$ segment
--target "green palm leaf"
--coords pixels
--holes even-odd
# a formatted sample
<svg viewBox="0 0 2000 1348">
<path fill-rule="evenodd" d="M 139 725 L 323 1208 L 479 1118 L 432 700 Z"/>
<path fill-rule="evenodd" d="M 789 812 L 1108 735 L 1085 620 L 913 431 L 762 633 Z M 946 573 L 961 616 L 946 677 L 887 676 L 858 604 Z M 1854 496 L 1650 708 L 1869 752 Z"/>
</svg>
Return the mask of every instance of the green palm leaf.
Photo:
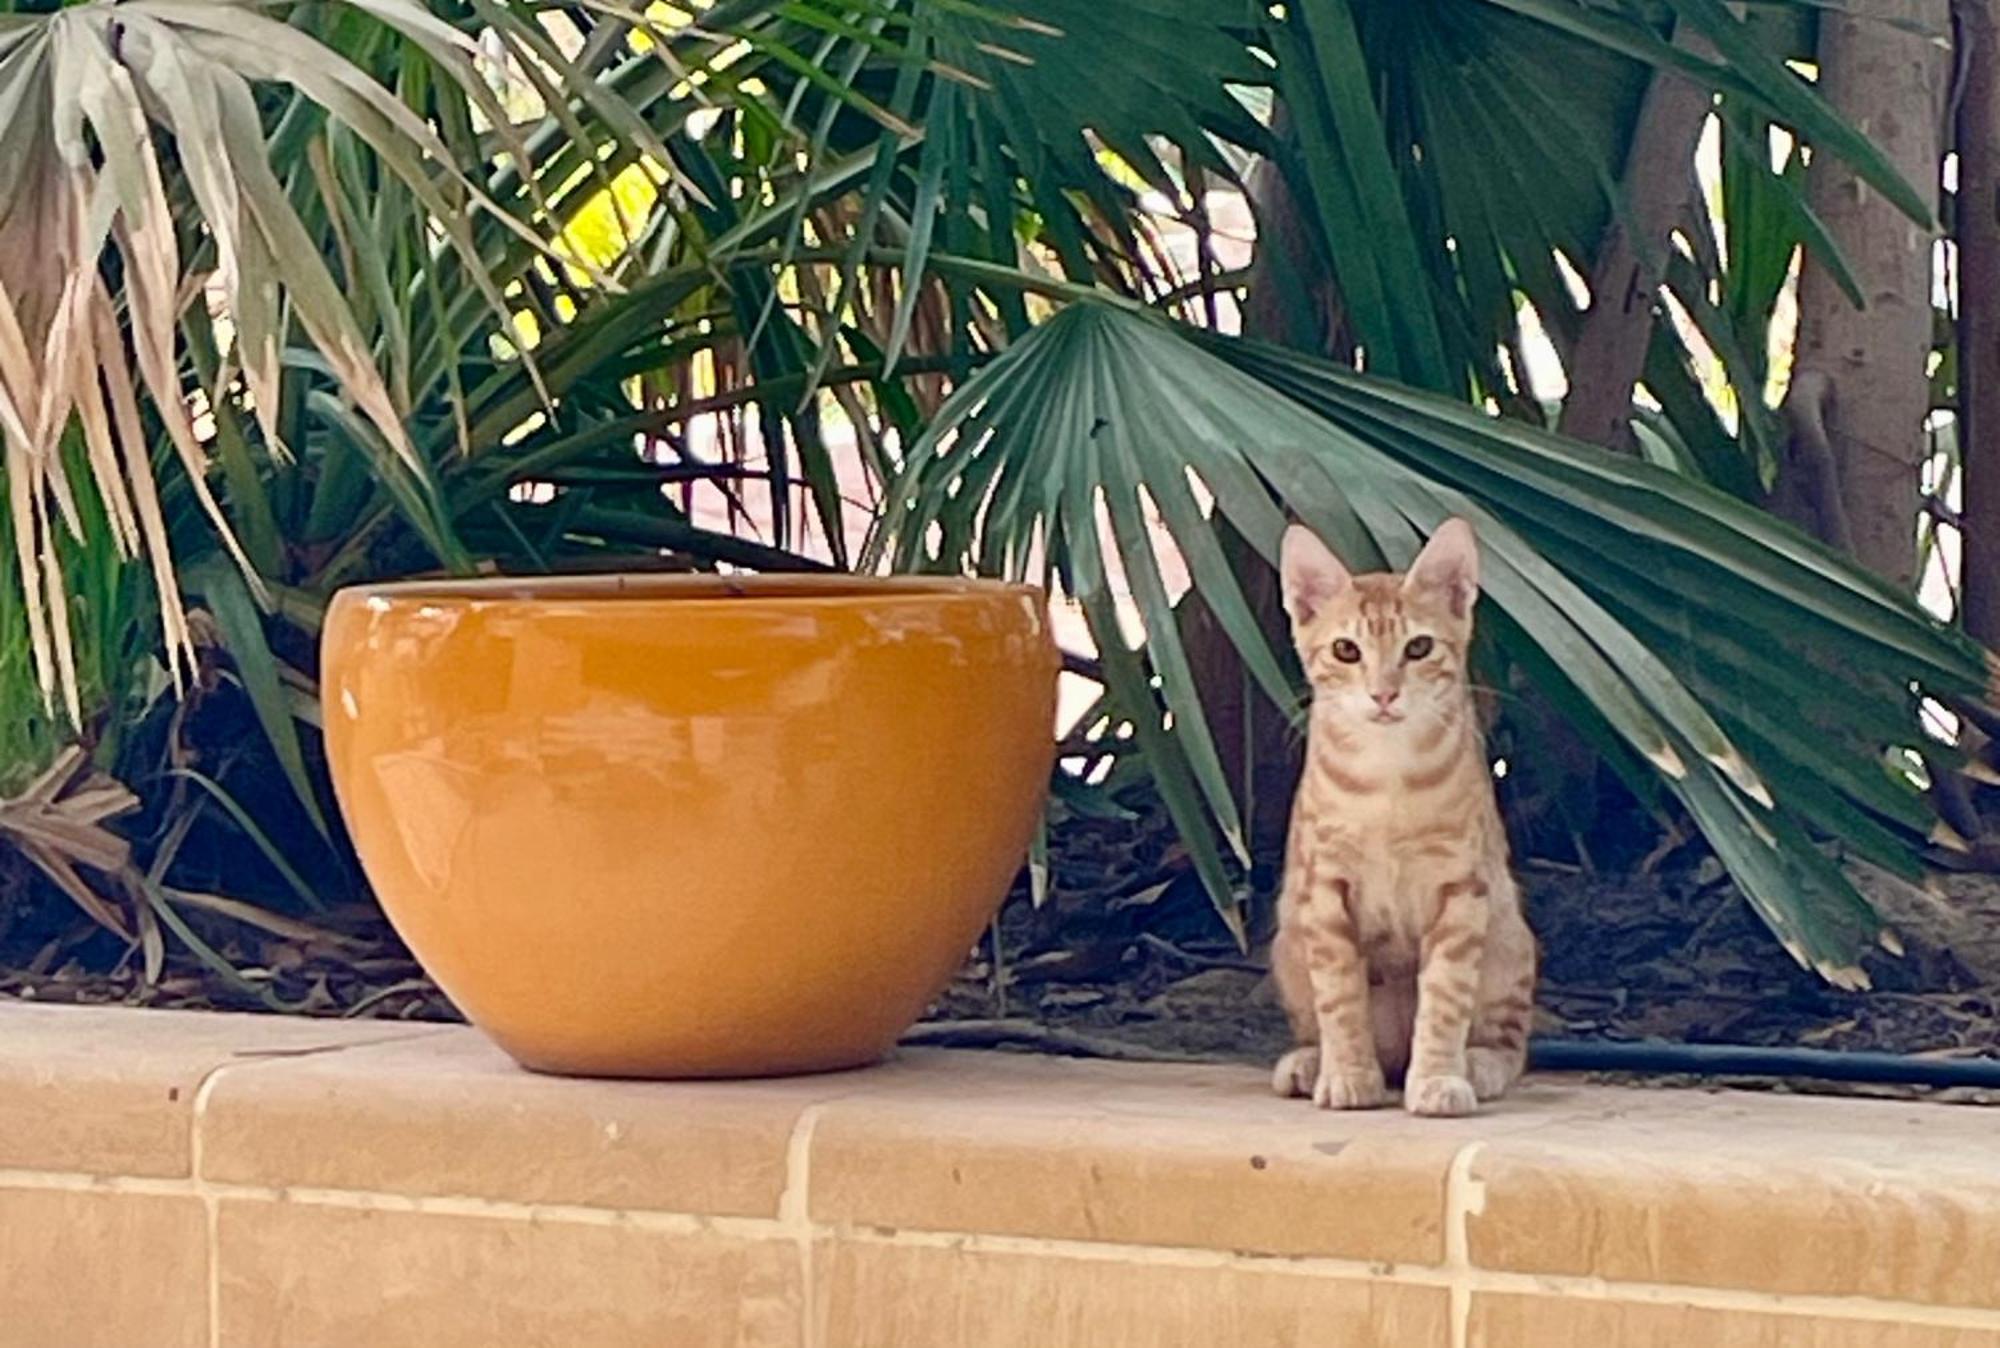
<svg viewBox="0 0 2000 1348">
<path fill-rule="evenodd" d="M 1407 564 L 1421 537 L 1452 513 L 1475 520 L 1486 556 L 1484 595 L 1505 644 L 1527 643 L 1551 677 L 1556 705 L 1594 733 L 1609 733 L 1683 802 L 1769 925 L 1796 957 L 1843 985 L 1863 982 L 1857 954 L 1883 932 L 1867 903 L 1809 841 L 1815 830 L 1836 832 L 1873 859 L 1908 870 L 1930 817 L 1914 785 L 1876 765 L 1883 750 L 1917 740 L 1911 689 L 1935 696 L 1987 696 L 1984 653 L 1889 589 L 1772 518 L 1680 476 L 1300 354 L 1171 326 L 1135 309 L 1075 303 L 971 379 L 911 452 L 877 544 L 899 567 L 1049 569 L 1084 607 L 1099 643 L 1130 663 L 1108 610 L 1113 564 L 1132 583 L 1145 623 L 1147 677 L 1114 668 L 1111 686 L 1185 827 L 1199 804 L 1231 831 L 1235 812 L 1183 660 L 1139 503 L 1161 503 L 1158 518 L 1252 667 L 1268 678 L 1276 660 L 1205 539 L 1218 515 L 1271 557 L 1285 509 L 1308 521 L 1360 566 Z M 1871 752 L 1827 748 L 1831 725 L 1874 739 Z M 1792 690 L 1784 715 L 1760 711 L 1770 689 Z"/>
</svg>

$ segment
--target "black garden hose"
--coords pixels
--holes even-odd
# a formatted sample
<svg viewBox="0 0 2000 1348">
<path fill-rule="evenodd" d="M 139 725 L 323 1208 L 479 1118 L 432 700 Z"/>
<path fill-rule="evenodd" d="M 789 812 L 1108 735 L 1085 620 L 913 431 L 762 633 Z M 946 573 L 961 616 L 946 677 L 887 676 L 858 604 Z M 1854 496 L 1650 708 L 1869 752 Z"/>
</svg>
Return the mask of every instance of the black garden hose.
<svg viewBox="0 0 2000 1348">
<path fill-rule="evenodd" d="M 1785 1078 L 1933 1087 L 1974 1087 L 2000 1091 L 2000 1058 L 1911 1056 L 1891 1053 L 1646 1042 L 1536 1038 L 1530 1045 L 1530 1069 L 1543 1072 L 1618 1072 L 1639 1074 Z M 932 1021 L 914 1027 L 901 1041 L 908 1047 L 1009 1048 L 1076 1057 L 1185 1064 L 1215 1061 L 1210 1057 L 1042 1025 L 1026 1018 Z"/>
<path fill-rule="evenodd" d="M 2000 1058 L 1915 1056 L 1881 1052 L 1537 1038 L 1530 1043 L 1530 1070 L 1557 1072 L 1595 1071 L 1712 1076 L 1749 1076 L 1940 1087 L 1976 1087 L 2000 1090 Z"/>
</svg>

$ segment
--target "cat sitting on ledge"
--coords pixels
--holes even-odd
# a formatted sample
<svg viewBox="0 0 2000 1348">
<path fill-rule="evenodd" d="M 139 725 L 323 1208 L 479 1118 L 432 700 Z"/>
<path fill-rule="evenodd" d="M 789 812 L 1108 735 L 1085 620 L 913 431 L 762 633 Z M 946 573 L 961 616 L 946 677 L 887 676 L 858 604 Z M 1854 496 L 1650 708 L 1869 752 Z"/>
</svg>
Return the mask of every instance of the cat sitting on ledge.
<svg viewBox="0 0 2000 1348">
<path fill-rule="evenodd" d="M 1506 1091 L 1524 1070 L 1537 960 L 1536 942 L 1524 918 L 1469 682 L 1468 656 L 1478 584 L 1478 546 L 1467 522 L 1451 518 L 1438 528 L 1406 573 L 1352 574 L 1312 532 L 1295 524 L 1285 535 L 1280 556 L 1284 601 L 1312 693 L 1306 764 L 1292 813 L 1272 968 L 1299 1046 L 1281 1057 L 1273 1088 L 1335 1110 L 1387 1104 L 1392 1083 L 1401 1082 L 1405 1109 L 1420 1116 L 1463 1116 Z"/>
</svg>

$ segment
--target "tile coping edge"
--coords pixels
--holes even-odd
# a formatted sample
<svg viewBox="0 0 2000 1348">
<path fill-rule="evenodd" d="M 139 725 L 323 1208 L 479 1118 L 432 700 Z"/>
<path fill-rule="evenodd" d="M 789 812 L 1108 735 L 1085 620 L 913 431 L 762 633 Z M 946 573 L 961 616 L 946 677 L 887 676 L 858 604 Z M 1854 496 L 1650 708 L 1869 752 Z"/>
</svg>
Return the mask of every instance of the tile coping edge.
<svg viewBox="0 0 2000 1348">
<path fill-rule="evenodd" d="M 54 1170 L 0 1168 L 0 1189 L 199 1198 L 206 1220 L 208 1343 L 220 1348 L 222 1331 L 219 1215 L 224 1202 L 257 1202 L 494 1220 L 628 1228 L 669 1235 L 709 1235 L 792 1244 L 799 1252 L 801 1343 L 817 1343 L 815 1250 L 829 1241 L 1188 1269 L 1219 1269 L 1442 1289 L 1449 1295 L 1449 1342 L 1456 1348 L 1469 1344 L 1473 1299 L 1479 1294 L 1544 1296 L 2000 1333 L 2000 1306 L 1945 1305 L 1858 1296 L 1772 1292 L 1482 1268 L 1472 1262 L 1468 1224 L 1485 1208 L 1485 1182 L 1473 1172 L 1487 1139 L 1467 1139 L 1453 1153 L 1445 1176 L 1442 1261 L 1435 1265 L 1302 1255 L 1267 1254 L 1183 1245 L 890 1227 L 812 1219 L 808 1204 L 815 1129 L 826 1110 L 859 1091 L 805 1103 L 786 1140 L 784 1181 L 775 1217 L 706 1215 L 655 1209 L 530 1202 L 462 1196 L 392 1194 L 359 1189 L 273 1186 L 209 1180 L 204 1173 L 205 1120 L 210 1100 L 222 1080 L 239 1071 L 311 1056 L 342 1054 L 457 1031 L 459 1027 L 425 1025 L 381 1040 L 241 1053 L 206 1070 L 191 1101 L 190 1174 L 180 1178 L 149 1178 Z"/>
</svg>

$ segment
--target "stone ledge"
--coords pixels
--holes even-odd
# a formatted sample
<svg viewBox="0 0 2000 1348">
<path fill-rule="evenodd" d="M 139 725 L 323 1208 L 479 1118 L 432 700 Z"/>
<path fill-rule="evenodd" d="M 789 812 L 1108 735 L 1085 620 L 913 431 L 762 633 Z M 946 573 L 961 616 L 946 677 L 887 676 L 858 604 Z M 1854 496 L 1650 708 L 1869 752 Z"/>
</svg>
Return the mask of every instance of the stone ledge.
<svg viewBox="0 0 2000 1348">
<path fill-rule="evenodd" d="M 0 1270 L 7 1346 L 571 1345 L 774 1348 L 1129 1348 L 1187 1344 L 1533 1348 L 1554 1344 L 2000 1348 L 2000 1117 L 1975 1109 L 1782 1096 L 1626 1091 L 1545 1080 L 1476 1120 L 1419 1122 L 1391 1112 L 1336 1116 L 1268 1096 L 1260 1074 L 1237 1068 L 1143 1067 L 927 1051 L 866 1072 L 777 1082 L 672 1085 L 554 1080 L 521 1072 L 464 1028 L 0 1004 Z"/>
</svg>

